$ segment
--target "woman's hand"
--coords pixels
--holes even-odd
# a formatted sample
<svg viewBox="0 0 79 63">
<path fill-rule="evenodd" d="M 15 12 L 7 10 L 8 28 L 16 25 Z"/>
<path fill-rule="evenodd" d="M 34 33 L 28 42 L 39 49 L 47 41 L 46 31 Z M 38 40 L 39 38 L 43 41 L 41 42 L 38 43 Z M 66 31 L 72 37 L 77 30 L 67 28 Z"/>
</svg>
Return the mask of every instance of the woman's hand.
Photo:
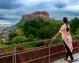
<svg viewBox="0 0 79 63">
<path fill-rule="evenodd" d="M 54 40 L 57 38 L 53 37 L 53 41 Z"/>
<path fill-rule="evenodd" d="M 59 31 L 53 38 L 54 41 L 56 38 L 57 37 L 61 34 L 60 33 Z"/>
</svg>

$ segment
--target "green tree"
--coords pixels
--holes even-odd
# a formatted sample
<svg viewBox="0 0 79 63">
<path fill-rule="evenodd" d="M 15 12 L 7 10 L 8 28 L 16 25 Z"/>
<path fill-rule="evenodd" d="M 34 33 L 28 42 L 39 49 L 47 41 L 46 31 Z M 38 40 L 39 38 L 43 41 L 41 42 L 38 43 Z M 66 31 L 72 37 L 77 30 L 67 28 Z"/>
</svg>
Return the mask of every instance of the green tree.
<svg viewBox="0 0 79 63">
<path fill-rule="evenodd" d="M 79 27 L 75 32 L 76 35 L 79 35 Z"/>
<path fill-rule="evenodd" d="M 45 39 L 50 38 L 56 34 L 60 28 L 61 27 L 61 23 L 60 23 L 56 21 L 51 21 L 53 22 L 49 21 L 44 21 L 43 19 L 39 19 L 37 20 L 33 20 L 25 22 L 25 24 L 24 24 L 22 29 L 24 33 L 24 34 L 26 37 L 27 39 L 31 33 L 31 36 L 32 34 L 34 38 L 38 38 L 37 37 L 40 39 Z"/>
<path fill-rule="evenodd" d="M 74 32 L 78 29 L 76 28 L 79 28 L 79 18 L 75 17 L 76 18 L 72 19 L 70 24 L 71 28 L 71 32 L 74 34 L 76 33 Z"/>
<path fill-rule="evenodd" d="M 26 42 L 26 40 L 25 36 L 18 36 L 14 38 L 13 41 L 14 44 L 22 43 Z"/>
<path fill-rule="evenodd" d="M 34 40 L 34 36 L 31 34 L 29 34 L 29 37 L 26 37 L 26 41 L 29 42 L 33 41 Z"/>
<path fill-rule="evenodd" d="M 3 44 L 5 42 L 2 40 L 0 40 L 0 43 Z"/>
<path fill-rule="evenodd" d="M 18 35 L 15 33 L 17 32 L 13 31 L 9 33 L 9 40 L 11 40 Z"/>
</svg>

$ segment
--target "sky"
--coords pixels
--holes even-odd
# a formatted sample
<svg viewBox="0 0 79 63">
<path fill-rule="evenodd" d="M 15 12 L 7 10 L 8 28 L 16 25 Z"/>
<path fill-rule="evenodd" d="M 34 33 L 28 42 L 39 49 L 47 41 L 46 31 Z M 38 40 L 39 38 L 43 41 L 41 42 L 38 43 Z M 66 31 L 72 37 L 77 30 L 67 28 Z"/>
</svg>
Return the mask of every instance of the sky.
<svg viewBox="0 0 79 63">
<path fill-rule="evenodd" d="M 75 17 L 79 17 L 79 0 L 0 0 L 0 24 L 15 24 L 19 22 L 22 16 L 22 15 L 29 14 L 36 11 L 47 11 L 49 14 L 51 18 L 55 18 L 57 20 L 62 20 L 63 17 L 68 17 L 69 21 L 70 20 Z"/>
</svg>

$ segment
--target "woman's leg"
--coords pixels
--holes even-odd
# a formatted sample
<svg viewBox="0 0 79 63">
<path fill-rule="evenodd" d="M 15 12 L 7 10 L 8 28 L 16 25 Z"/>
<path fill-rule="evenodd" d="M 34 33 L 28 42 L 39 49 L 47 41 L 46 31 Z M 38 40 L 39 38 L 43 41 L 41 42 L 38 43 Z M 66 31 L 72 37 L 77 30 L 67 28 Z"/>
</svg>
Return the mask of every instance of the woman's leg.
<svg viewBox="0 0 79 63">
<path fill-rule="evenodd" d="M 67 51 L 66 54 L 65 59 L 69 59 L 68 58 L 69 55 Z"/>
<path fill-rule="evenodd" d="M 72 61 L 73 59 L 72 53 L 69 48 L 65 43 L 64 40 L 63 40 L 66 50 L 67 50 L 65 59 L 69 58 L 68 57 L 69 55 Z"/>
<path fill-rule="evenodd" d="M 65 55 L 65 59 L 68 59 L 69 54 L 68 53 L 67 47 L 64 41 L 63 39 L 63 41 L 66 51 Z"/>
<path fill-rule="evenodd" d="M 72 53 L 73 52 L 69 51 L 69 55 L 72 61 L 73 59 L 74 61 L 73 57 Z"/>
</svg>

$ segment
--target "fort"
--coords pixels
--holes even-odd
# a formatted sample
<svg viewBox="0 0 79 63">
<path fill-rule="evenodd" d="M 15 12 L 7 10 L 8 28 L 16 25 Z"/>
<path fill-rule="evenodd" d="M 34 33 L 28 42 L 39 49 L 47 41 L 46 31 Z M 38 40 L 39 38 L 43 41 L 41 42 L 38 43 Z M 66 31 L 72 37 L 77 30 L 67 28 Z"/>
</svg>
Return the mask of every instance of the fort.
<svg viewBox="0 0 79 63">
<path fill-rule="evenodd" d="M 50 20 L 49 15 L 46 11 L 41 11 L 43 12 L 37 11 L 35 12 L 30 14 L 22 15 L 21 21 L 22 20 L 32 20 L 36 19 L 43 18 L 45 21 Z M 55 18 L 51 18 L 54 20 L 55 20 Z"/>
</svg>

